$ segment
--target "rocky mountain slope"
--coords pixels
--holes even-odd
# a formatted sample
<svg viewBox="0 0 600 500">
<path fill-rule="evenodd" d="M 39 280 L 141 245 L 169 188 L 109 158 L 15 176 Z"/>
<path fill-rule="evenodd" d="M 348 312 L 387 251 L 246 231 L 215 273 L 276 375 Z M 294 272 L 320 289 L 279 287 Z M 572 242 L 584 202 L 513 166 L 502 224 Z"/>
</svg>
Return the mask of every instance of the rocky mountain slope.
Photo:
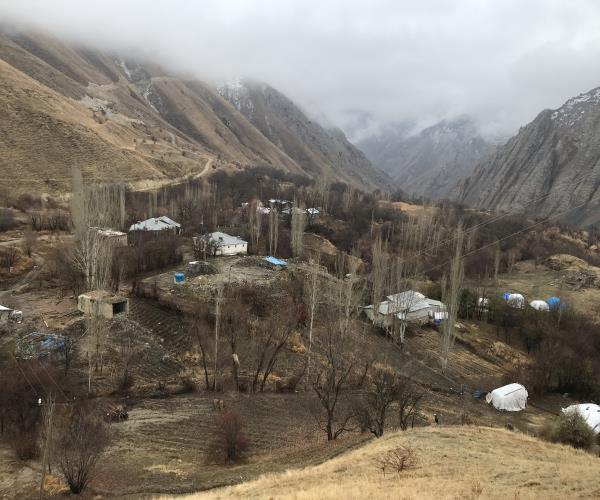
<svg viewBox="0 0 600 500">
<path fill-rule="evenodd" d="M 11 188 L 18 192 L 62 194 L 69 190 L 72 166 L 80 167 L 87 178 L 121 181 L 145 188 L 171 182 L 185 176 L 205 174 L 207 165 L 214 169 L 234 170 L 259 165 L 269 165 L 282 170 L 315 178 L 323 175 L 349 182 L 360 188 L 384 187 L 380 175 L 367 161 L 361 162 L 349 154 L 326 155 L 318 155 L 311 149 L 320 143 L 329 144 L 332 134 L 315 126 L 310 133 L 275 143 L 208 84 L 178 77 L 153 64 L 144 64 L 94 50 L 75 47 L 44 35 L 11 31 L 0 27 L 0 172 L 14 180 Z M 309 158 L 318 157 L 318 161 L 304 161 L 301 155 L 291 156 L 283 147 L 291 142 Z"/>
<path fill-rule="evenodd" d="M 472 173 L 473 168 L 480 159 L 491 152 L 493 147 L 480 136 L 474 123 L 467 116 L 452 120 L 444 120 L 415 134 L 410 134 L 411 124 L 401 123 L 388 126 L 379 134 L 362 140 L 358 145 L 372 162 L 391 176 L 403 191 L 436 199 L 441 199 L 448 196 L 453 186 L 460 180 Z"/>
<path fill-rule="evenodd" d="M 303 111 L 282 93 L 264 83 L 248 80 L 238 80 L 221 85 L 218 92 L 226 99 L 271 141 L 306 170 L 315 175 L 324 174 L 332 180 L 338 179 L 372 188 L 386 186 L 389 180 L 383 173 L 374 168 L 362 152 L 350 143 L 340 129 L 326 129 L 314 121 L 309 119 Z"/>
<path fill-rule="evenodd" d="M 472 175 L 459 186 L 457 198 L 466 204 L 498 210 L 509 210 L 543 217 L 552 216 L 571 223 L 588 226 L 600 223 L 600 87 L 569 100 L 557 110 L 545 110 L 488 158 L 479 164 Z"/>
</svg>

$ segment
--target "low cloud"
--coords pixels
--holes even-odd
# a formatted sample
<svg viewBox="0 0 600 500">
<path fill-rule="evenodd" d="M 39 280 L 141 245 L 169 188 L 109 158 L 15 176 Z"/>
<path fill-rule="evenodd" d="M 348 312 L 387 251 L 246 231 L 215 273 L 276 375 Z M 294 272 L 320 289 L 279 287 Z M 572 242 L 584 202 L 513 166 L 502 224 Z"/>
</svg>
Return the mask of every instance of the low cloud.
<svg viewBox="0 0 600 500">
<path fill-rule="evenodd" d="M 30 28 L 42 29 L 68 40 L 156 60 L 165 66 L 214 82 L 240 76 L 260 79 L 283 91 L 316 116 L 321 114 L 356 137 L 389 122 L 431 123 L 440 119 L 465 114 L 473 116 L 487 134 L 509 134 L 535 117 L 540 110 L 560 106 L 565 99 L 600 85 L 600 3 L 593 0 L 505 0 L 501 2 L 424 0 L 414 2 L 335 0 L 259 0 L 171 1 L 105 0 L 101 3 L 77 0 L 4 0 L 0 5 L 0 19 Z"/>
</svg>

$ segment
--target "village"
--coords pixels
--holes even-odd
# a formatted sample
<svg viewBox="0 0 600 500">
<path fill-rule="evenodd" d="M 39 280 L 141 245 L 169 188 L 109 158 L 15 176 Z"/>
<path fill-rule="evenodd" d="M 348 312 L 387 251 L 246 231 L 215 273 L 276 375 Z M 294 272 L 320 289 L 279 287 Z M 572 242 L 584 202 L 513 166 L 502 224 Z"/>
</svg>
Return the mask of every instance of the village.
<svg viewBox="0 0 600 500">
<path fill-rule="evenodd" d="M 308 464 L 398 426 L 402 429 L 436 425 L 489 425 L 538 434 L 563 415 L 580 414 L 598 432 L 598 406 L 561 388 L 542 355 L 543 331 L 570 329 L 584 321 L 588 330 L 596 318 L 579 314 L 581 303 L 588 303 L 587 314 L 595 314 L 600 295 L 593 279 L 572 281 L 574 276 L 593 276 L 597 269 L 580 258 L 566 258 L 565 248 L 582 255 L 581 244 L 549 227 L 530 238 L 553 236 L 557 251 L 545 263 L 514 259 L 515 245 L 486 253 L 487 264 L 464 257 L 476 247 L 468 229 L 452 225 L 461 218 L 460 208 L 415 206 L 409 213 L 355 191 L 309 188 L 299 192 L 275 179 L 259 178 L 254 197 L 240 191 L 232 197 L 215 195 L 214 185 L 191 185 L 147 195 L 119 195 L 120 186 L 74 186 L 74 199 L 84 216 L 73 218 L 73 231 L 48 231 L 38 235 L 28 260 L 25 244 L 26 216 L 7 233 L 18 253 L 10 269 L 3 270 L 7 285 L 0 294 L 3 368 L 17 377 L 4 395 L 3 425 L 9 425 L 17 408 L 30 415 L 22 433 L 37 435 L 47 409 L 88 401 L 110 421 L 111 438 L 92 484 L 95 491 L 108 496 L 107 484 L 120 495 L 171 492 L 174 477 L 181 493 L 230 483 L 232 474 L 249 478 L 296 464 Z M 236 418 L 244 461 L 227 456 L 225 466 L 214 441 L 220 418 Z M 383 382 L 394 389 L 381 414 L 371 399 Z M 122 213 L 134 214 L 143 196 L 149 196 L 148 217 L 126 222 Z M 16 451 L 31 460 L 31 478 L 37 466 L 31 442 L 23 439 Z M 258 191 L 285 192 L 294 202 L 276 196 L 260 202 Z M 2 473 L 16 470 L 19 462 L 3 454 Z M 9 474 L 0 487 L 15 487 Z M 478 225 L 493 227 L 484 213 Z M 562 369 L 554 351 L 554 369 Z M 208 465 L 196 468 L 198 456 Z M 362 233 L 350 233 L 364 222 Z M 33 480 L 22 488 L 35 488 Z M 594 250 L 585 250 L 593 261 Z"/>
</svg>

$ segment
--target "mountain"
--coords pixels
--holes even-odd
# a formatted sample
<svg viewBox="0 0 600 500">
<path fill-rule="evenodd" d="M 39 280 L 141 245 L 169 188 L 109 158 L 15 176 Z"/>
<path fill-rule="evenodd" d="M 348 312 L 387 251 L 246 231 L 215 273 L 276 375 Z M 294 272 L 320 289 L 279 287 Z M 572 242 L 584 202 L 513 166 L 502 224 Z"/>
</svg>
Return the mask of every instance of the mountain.
<svg viewBox="0 0 600 500">
<path fill-rule="evenodd" d="M 269 165 L 282 170 L 315 178 L 323 175 L 353 183 L 356 187 L 367 189 L 385 186 L 385 176 L 376 170 L 344 138 L 313 124 L 308 135 L 303 128 L 289 129 L 289 135 L 304 134 L 300 137 L 278 137 L 276 143 L 217 92 L 212 85 L 173 74 L 154 64 L 140 62 L 91 49 L 73 46 L 40 33 L 27 33 L 0 28 L 0 171 L 11 180 L 11 189 L 17 192 L 63 194 L 69 190 L 72 166 L 81 168 L 85 178 L 126 182 L 134 187 L 149 188 L 181 179 L 186 176 L 198 176 L 217 169 L 230 171 L 260 165 Z M 318 161 L 302 161 L 302 154 L 291 157 L 284 147 L 293 144 L 308 157 L 316 157 Z M 311 148 L 322 144 L 326 152 L 320 155 Z M 285 102 L 285 97 L 272 89 Z"/>
<path fill-rule="evenodd" d="M 301 109 L 282 93 L 264 83 L 245 79 L 226 83 L 219 87 L 219 93 L 226 99 L 275 145 L 283 151 L 305 170 L 314 175 L 323 175 L 331 179 L 342 180 L 353 184 L 366 186 L 372 189 L 389 186 L 389 178 L 373 166 L 360 150 L 350 143 L 342 131 L 338 129 L 327 129 L 307 117 Z"/>
<path fill-rule="evenodd" d="M 488 158 L 481 162 L 470 177 L 461 184 L 457 191 L 457 200 L 470 205 L 502 211 L 509 210 L 543 217 L 552 216 L 564 221 L 583 226 L 588 226 L 600 223 L 600 87 L 569 100 L 557 110 L 545 110 Z"/>
<path fill-rule="evenodd" d="M 444 198 L 448 196 L 453 186 L 461 179 L 469 175 L 478 161 L 493 150 L 493 146 L 484 140 L 479 134 L 473 121 L 466 116 L 453 120 L 444 120 L 415 134 L 411 134 L 412 123 L 399 123 L 387 126 L 378 134 L 362 140 L 357 144 L 372 162 L 392 177 L 403 191 L 436 199 Z"/>
</svg>

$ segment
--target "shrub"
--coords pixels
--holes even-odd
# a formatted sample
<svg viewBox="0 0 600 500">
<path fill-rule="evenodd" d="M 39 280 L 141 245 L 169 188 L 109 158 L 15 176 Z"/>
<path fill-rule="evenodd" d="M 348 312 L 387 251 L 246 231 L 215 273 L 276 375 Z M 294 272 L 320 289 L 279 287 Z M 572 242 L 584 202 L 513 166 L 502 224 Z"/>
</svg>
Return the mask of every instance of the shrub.
<svg viewBox="0 0 600 500">
<path fill-rule="evenodd" d="M 180 378 L 182 386 L 183 392 L 188 393 L 192 393 L 197 391 L 197 385 L 191 377 L 187 375 L 185 375 Z"/>
<path fill-rule="evenodd" d="M 581 415 L 577 413 L 571 413 L 567 414 L 561 414 L 557 420 L 545 426 L 542 430 L 540 434 L 542 438 L 552 442 L 566 444 L 581 449 L 589 450 L 595 444 L 595 434 L 585 421 Z"/>
<path fill-rule="evenodd" d="M 215 437 L 211 449 L 213 457 L 218 460 L 223 460 L 227 463 L 234 463 L 240 460 L 247 449 L 249 444 L 247 439 L 242 430 L 242 425 L 240 417 L 237 413 L 230 411 L 225 411 L 217 416 L 215 422 Z"/>
<path fill-rule="evenodd" d="M 55 441 L 53 447 L 55 451 L 56 461 L 72 493 L 77 494 L 82 492 L 92 478 L 97 463 L 103 451 L 109 443 L 109 434 L 106 424 L 91 409 L 81 406 L 75 408 L 72 413 L 59 422 L 54 435 Z"/>
<path fill-rule="evenodd" d="M 388 451 L 381 456 L 375 458 L 374 463 L 377 468 L 381 470 L 384 475 L 389 471 L 399 474 L 405 470 L 410 469 L 415 467 L 417 463 L 417 458 L 414 449 L 410 447 L 399 447 Z"/>
</svg>

